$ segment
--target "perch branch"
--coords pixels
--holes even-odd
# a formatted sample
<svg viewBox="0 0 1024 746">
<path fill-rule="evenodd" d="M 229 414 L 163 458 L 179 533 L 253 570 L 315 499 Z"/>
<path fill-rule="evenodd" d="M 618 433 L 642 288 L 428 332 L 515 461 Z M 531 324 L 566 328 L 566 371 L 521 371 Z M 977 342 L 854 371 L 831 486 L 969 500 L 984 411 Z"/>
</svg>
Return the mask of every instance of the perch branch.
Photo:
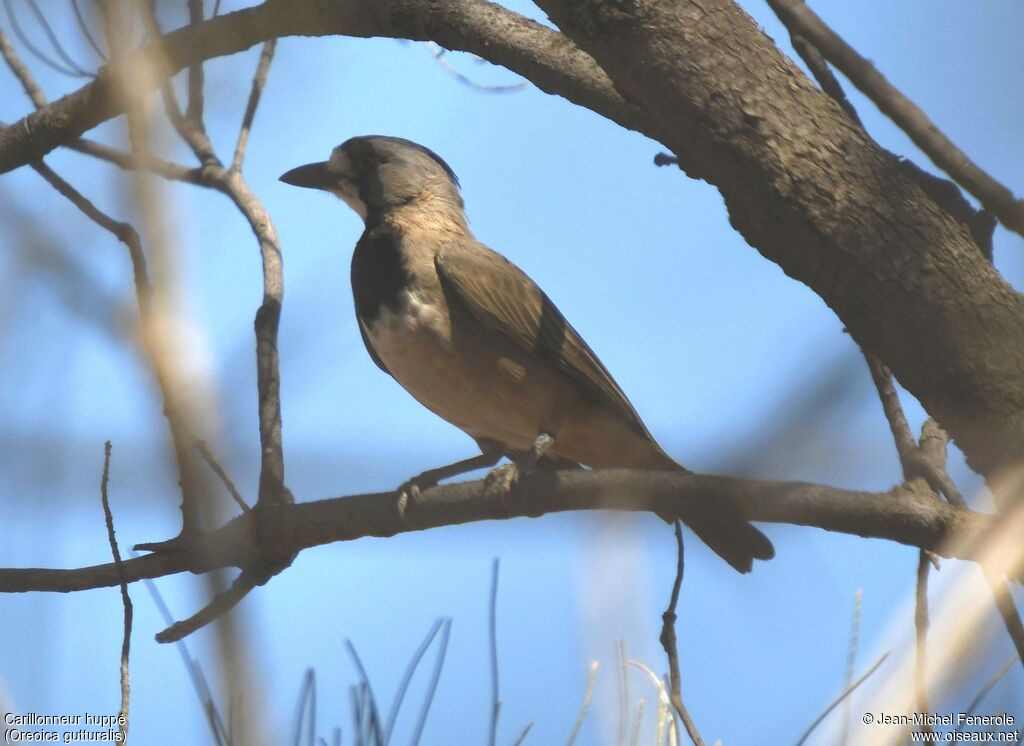
<svg viewBox="0 0 1024 746">
<path fill-rule="evenodd" d="M 294 553 L 315 546 L 373 536 L 388 537 L 409 531 L 514 517 L 537 517 L 549 513 L 595 509 L 674 513 L 708 502 L 749 520 L 811 526 L 844 533 L 891 540 L 951 557 L 978 561 L 995 533 L 1007 524 L 1004 519 L 951 506 L 937 499 L 923 486 L 901 485 L 885 492 L 859 492 L 810 483 L 761 481 L 726 477 L 614 469 L 610 470 L 540 473 L 525 478 L 506 502 L 484 494 L 482 480 L 449 484 L 428 489 L 400 516 L 395 493 L 365 494 L 290 505 L 267 506 L 264 529 L 257 542 L 255 524 L 259 510 L 240 516 L 198 538 L 194 561 L 179 551 L 145 556 L 123 562 L 125 577 L 130 582 L 192 570 L 205 571 L 221 567 L 246 567 L 258 562 L 268 545 L 277 552 Z M 117 568 L 109 564 L 75 569 L 0 569 L 0 592 L 70 592 L 118 585 Z"/>
</svg>

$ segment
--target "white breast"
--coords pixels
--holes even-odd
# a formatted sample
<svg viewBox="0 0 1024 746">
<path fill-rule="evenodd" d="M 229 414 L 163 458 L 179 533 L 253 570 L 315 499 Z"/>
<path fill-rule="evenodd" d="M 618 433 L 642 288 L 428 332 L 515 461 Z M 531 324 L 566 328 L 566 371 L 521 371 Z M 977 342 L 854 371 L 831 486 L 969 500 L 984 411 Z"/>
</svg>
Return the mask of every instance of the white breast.
<svg viewBox="0 0 1024 746">
<path fill-rule="evenodd" d="M 502 369 L 498 353 L 483 346 L 477 348 L 469 360 L 452 343 L 450 319 L 446 308 L 431 302 L 426 295 L 415 290 L 403 291 L 398 304 L 389 309 L 384 307 L 372 324 L 363 327 L 371 346 L 394 378 L 423 405 L 474 437 L 496 441 L 517 448 L 527 448 L 538 433 L 533 395 L 523 387 L 523 371 L 493 375 L 488 374 L 488 367 L 493 366 L 496 373 Z"/>
<path fill-rule="evenodd" d="M 362 325 L 373 348 L 392 374 L 408 388 L 413 379 L 418 378 L 413 370 L 418 367 L 430 366 L 431 360 L 439 355 L 447 354 L 450 338 L 450 326 L 446 310 L 435 303 L 429 302 L 423 293 L 416 289 L 402 290 L 397 306 L 383 306 L 380 315 L 369 325 Z"/>
</svg>

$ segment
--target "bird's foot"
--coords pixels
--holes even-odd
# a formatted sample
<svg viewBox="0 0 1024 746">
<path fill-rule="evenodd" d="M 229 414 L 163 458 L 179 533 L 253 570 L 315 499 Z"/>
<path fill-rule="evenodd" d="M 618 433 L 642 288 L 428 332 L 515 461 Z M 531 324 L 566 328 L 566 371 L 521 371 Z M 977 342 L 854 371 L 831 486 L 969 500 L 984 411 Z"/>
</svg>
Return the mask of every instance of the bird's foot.
<svg viewBox="0 0 1024 746">
<path fill-rule="evenodd" d="M 508 499 L 522 472 L 519 466 L 514 462 L 510 462 L 497 467 L 489 472 L 484 481 L 484 489 L 483 494 L 486 499 L 496 500 L 501 506 L 503 515 L 509 516 Z"/>
<path fill-rule="evenodd" d="M 487 476 L 484 483 L 484 496 L 496 499 L 502 504 L 505 515 L 509 514 L 507 500 L 519 479 L 537 467 L 538 462 L 554 443 L 554 437 L 546 432 L 538 436 L 529 450 L 511 462 L 493 469 Z"/>
<path fill-rule="evenodd" d="M 397 505 L 400 518 L 406 524 L 409 510 L 414 507 L 420 496 L 421 492 L 434 486 L 438 483 L 437 479 L 433 478 L 427 472 L 411 478 L 400 485 L 396 492 L 397 496 Z"/>
</svg>

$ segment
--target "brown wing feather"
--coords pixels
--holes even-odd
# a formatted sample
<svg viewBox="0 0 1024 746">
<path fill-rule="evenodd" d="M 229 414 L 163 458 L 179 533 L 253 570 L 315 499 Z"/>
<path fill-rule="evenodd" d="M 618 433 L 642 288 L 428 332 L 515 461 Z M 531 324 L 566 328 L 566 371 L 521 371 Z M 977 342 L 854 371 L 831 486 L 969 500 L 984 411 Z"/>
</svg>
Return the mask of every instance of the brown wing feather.
<svg viewBox="0 0 1024 746">
<path fill-rule="evenodd" d="M 550 363 L 582 386 L 606 406 L 618 414 L 636 431 L 651 437 L 630 402 L 592 350 L 539 287 L 521 270 L 500 254 L 477 242 L 464 241 L 446 244 L 435 256 L 435 266 L 447 294 L 454 293 L 478 321 L 510 339 L 522 348 Z"/>
</svg>

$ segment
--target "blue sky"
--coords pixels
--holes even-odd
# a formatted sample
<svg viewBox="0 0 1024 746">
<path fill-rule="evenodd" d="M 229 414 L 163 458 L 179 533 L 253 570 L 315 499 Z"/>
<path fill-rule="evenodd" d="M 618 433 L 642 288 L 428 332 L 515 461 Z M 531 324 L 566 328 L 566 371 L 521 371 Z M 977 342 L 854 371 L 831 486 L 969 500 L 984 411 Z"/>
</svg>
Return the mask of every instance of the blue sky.
<svg viewBox="0 0 1024 746">
<path fill-rule="evenodd" d="M 347 268 L 361 221 L 338 200 L 279 184 L 277 176 L 296 165 L 326 158 L 331 148 L 354 134 L 393 134 L 420 141 L 440 153 L 459 174 L 473 231 L 538 281 L 601 357 L 666 450 L 691 469 L 884 490 L 900 479 L 894 450 L 860 354 L 820 299 L 751 249 L 731 228 L 716 190 L 651 162 L 660 145 L 536 89 L 501 95 L 478 93 L 456 82 L 421 44 L 383 40 L 290 38 L 281 41 L 249 146 L 246 174 L 276 222 L 285 254 L 286 294 L 280 337 L 287 482 L 301 501 L 390 488 L 426 468 L 472 454 L 473 441 L 414 402 L 365 356 L 352 311 Z M 454 618 L 448 658 L 423 744 L 480 743 L 488 720 L 487 603 L 491 557 L 502 558 L 498 624 L 503 706 L 499 742 L 510 743 L 528 720 L 536 722 L 527 743 L 562 743 L 573 726 L 591 659 L 602 663 L 581 743 L 615 743 L 615 646 L 624 639 L 630 654 L 659 672 L 667 668 L 656 637 L 674 572 L 672 533 L 655 518 L 579 514 L 472 525 L 317 548 L 243 602 L 239 609 L 273 743 L 288 731 L 304 669 L 317 671 L 321 733 L 348 721 L 348 688 L 356 678 L 342 641 L 353 640 L 382 699 L 388 701 L 412 652 L 437 615 Z M 108 561 L 97 491 L 104 439 L 114 442 L 111 494 L 122 544 L 164 538 L 176 531 L 177 499 L 164 422 L 151 377 L 119 335 L 132 308 L 130 268 L 123 247 L 77 214 L 27 169 L 0 177 L 3 359 L 7 384 L 0 391 L 6 445 L 0 465 L 1 566 L 73 566 Z M 786 526 L 766 526 L 779 556 L 740 578 L 690 536 L 678 627 L 685 699 L 706 738 L 727 743 L 791 743 L 842 686 L 854 592 L 864 590 L 858 671 L 911 629 L 916 552 L 887 543 Z M 977 162 L 1020 192 L 1024 109 L 1010 81 L 1024 62 L 1024 20 L 1011 0 L 816 3 L 816 10 L 919 105 Z M 190 352 L 213 385 L 224 460 L 247 497 L 255 496 L 258 458 L 251 323 L 261 295 L 259 254 L 246 224 L 219 195 L 173 184 L 163 191 L 174 226 L 184 305 L 196 331 Z M 23 712 L 115 712 L 121 607 L 114 589 L 77 594 L 1 596 L 0 700 Z M 162 620 L 138 585 L 132 667 L 132 728 L 139 744 L 208 743 L 202 715 L 176 651 L 151 641 Z M 207 64 L 209 126 L 220 153 L 230 153 L 258 52 Z M 127 217 L 121 174 L 75 153 L 56 152 L 47 162 L 119 217 Z M 962 686 L 933 691 L 935 709 L 956 710 L 1011 650 L 993 618 L 978 637 L 977 669 L 964 670 Z M 848 86 L 867 128 L 884 146 L 931 167 L 902 134 Z M 202 583 L 183 576 L 158 582 L 179 617 L 203 604 Z M 1024 282 L 1021 239 L 997 233 L 996 264 L 1017 288 Z M 982 709 L 1020 711 L 1024 677 L 1014 668 Z M 0 119 L 12 122 L 28 109 L 19 87 L 5 71 L 0 76 Z M 513 74 L 454 54 L 450 62 L 482 83 L 515 83 Z M 788 38 L 762 2 L 742 3 L 788 53 Z M 32 64 L 51 99 L 82 84 Z M 189 639 L 196 657 L 208 660 L 217 638 L 206 630 Z M 636 674 L 630 689 L 654 710 L 654 691 Z M 124 138 L 120 120 L 91 133 L 111 143 Z M 954 454 L 954 477 L 970 492 L 979 487 Z M 924 413 L 903 397 L 915 428 Z M 68 45 L 89 60 L 84 41 Z"/>
</svg>

